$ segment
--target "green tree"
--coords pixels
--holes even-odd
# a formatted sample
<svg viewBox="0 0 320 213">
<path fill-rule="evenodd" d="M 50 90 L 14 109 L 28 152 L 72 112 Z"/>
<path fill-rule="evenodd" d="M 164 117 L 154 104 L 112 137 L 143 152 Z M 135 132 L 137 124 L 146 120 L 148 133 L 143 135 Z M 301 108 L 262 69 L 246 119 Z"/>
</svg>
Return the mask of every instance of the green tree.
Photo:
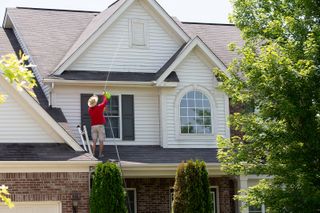
<svg viewBox="0 0 320 213">
<path fill-rule="evenodd" d="M 186 190 L 185 171 L 185 163 L 183 162 L 181 162 L 178 166 L 176 173 L 174 188 L 173 203 L 172 208 L 172 212 L 177 213 L 184 213 L 187 205 L 187 194 L 185 188 Z"/>
<path fill-rule="evenodd" d="M 187 164 L 181 163 L 178 167 L 176 178 L 174 190 L 174 197 L 173 208 L 172 212 L 177 213 L 192 213 L 196 212 L 201 213 L 212 213 L 212 204 L 210 192 L 208 175 L 204 161 L 195 161 L 188 160 Z"/>
<path fill-rule="evenodd" d="M 20 53 L 20 59 L 14 54 L 10 54 L 2 56 L 0 60 L 0 74 L 2 75 L 12 84 L 19 90 L 24 89 L 28 91 L 29 93 L 33 95 L 32 88 L 36 85 L 34 77 L 32 71 L 28 69 L 31 66 L 26 66 L 24 62 L 28 60 L 28 56 Z M 15 207 L 11 200 L 8 196 L 9 195 L 8 188 L 3 184 L 0 188 L 0 200 L 2 201 L 10 208 Z M 0 104 L 5 102 L 6 95 L 0 93 Z"/>
<path fill-rule="evenodd" d="M 234 104 L 250 105 L 256 110 L 252 111 L 244 110 L 229 117 L 231 125 L 235 130 L 242 132 L 241 136 L 236 136 L 229 139 L 219 138 L 219 158 L 225 171 L 231 174 L 268 174 L 272 179 L 263 180 L 257 185 L 244 192 L 239 198 L 251 205 L 259 205 L 264 202 L 270 212 L 317 212 L 320 208 L 320 69 L 320 0 L 281 0 L 277 1 L 255 0 L 233 0 L 234 10 L 230 20 L 241 30 L 245 43 L 241 48 L 231 44 L 231 49 L 237 51 L 239 55 L 227 69 L 227 76 L 216 70 L 216 74 L 223 80 L 222 88 L 228 94 Z"/>
<path fill-rule="evenodd" d="M 99 163 L 96 167 L 96 169 L 93 176 L 93 180 L 91 193 L 90 198 L 90 212 L 95 213 L 103 213 L 107 212 L 118 213 L 128 213 L 125 200 L 126 196 L 126 192 L 123 186 L 123 181 L 121 175 L 121 171 L 115 163 L 107 162 L 105 163 Z"/>
</svg>

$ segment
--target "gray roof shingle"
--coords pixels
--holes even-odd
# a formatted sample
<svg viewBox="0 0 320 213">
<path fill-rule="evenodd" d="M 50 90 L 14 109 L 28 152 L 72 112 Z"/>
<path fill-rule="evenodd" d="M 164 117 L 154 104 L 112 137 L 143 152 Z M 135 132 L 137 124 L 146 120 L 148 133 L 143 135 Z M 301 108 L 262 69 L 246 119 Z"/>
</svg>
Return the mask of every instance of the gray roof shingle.
<svg viewBox="0 0 320 213">
<path fill-rule="evenodd" d="M 0 143 L 0 161 L 88 161 L 97 160 L 91 155 L 84 152 L 76 152 L 70 147 L 66 144 L 50 143 Z"/>
<path fill-rule="evenodd" d="M 25 44 L 35 64 L 41 73 L 42 77 L 45 77 L 51 73 L 64 56 L 97 13 L 89 12 L 70 11 L 42 9 L 22 8 L 7 8 L 7 14 L 17 29 L 21 38 Z"/>
<path fill-rule="evenodd" d="M 163 148 L 160 146 L 149 146 L 145 145 L 143 146 L 139 146 L 118 146 L 119 154 L 122 162 L 123 161 L 134 163 L 179 163 L 182 161 L 193 159 L 203 160 L 207 163 L 218 163 L 217 156 L 217 149 L 213 148 Z M 101 160 L 105 161 L 109 159 L 113 159 L 118 160 L 117 158 L 115 146 L 108 145 L 104 147 L 104 155 L 105 157 Z"/>
<path fill-rule="evenodd" d="M 233 25 L 229 24 L 222 24 L 202 23 L 180 22 L 176 18 L 175 20 L 191 38 L 198 36 L 203 40 L 214 53 L 224 64 L 228 66 L 233 59 L 237 57 L 237 54 L 228 50 L 228 44 L 232 42 L 236 43 L 238 45 L 243 45 L 243 41 L 241 37 L 240 30 Z"/>
</svg>

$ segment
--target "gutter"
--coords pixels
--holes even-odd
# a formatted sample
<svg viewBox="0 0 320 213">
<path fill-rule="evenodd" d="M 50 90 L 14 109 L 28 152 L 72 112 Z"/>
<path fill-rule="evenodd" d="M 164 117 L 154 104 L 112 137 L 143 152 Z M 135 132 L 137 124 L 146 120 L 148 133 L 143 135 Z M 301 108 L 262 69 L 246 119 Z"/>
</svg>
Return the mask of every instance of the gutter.
<svg viewBox="0 0 320 213">
<path fill-rule="evenodd" d="M 156 85 L 156 81 L 149 81 L 145 82 L 137 81 L 108 81 L 107 84 L 111 86 L 126 86 L 145 87 L 175 87 L 179 84 L 176 82 L 164 82 L 160 85 Z M 50 84 L 63 85 L 85 85 L 104 86 L 106 83 L 106 81 L 86 80 L 71 80 L 57 79 L 45 78 L 44 77 L 43 82 L 47 84 L 50 83 Z"/>
<path fill-rule="evenodd" d="M 128 162 L 123 161 L 122 166 L 123 174 L 125 178 L 139 178 L 143 177 L 154 178 L 171 178 L 175 177 L 176 173 L 176 170 L 179 163 L 156 164 L 148 163 L 149 164 L 144 163 L 140 163 Z M 221 171 L 221 164 L 219 163 L 207 163 L 206 165 L 208 172 L 209 176 L 224 176 L 228 175 L 225 172 Z"/>
</svg>

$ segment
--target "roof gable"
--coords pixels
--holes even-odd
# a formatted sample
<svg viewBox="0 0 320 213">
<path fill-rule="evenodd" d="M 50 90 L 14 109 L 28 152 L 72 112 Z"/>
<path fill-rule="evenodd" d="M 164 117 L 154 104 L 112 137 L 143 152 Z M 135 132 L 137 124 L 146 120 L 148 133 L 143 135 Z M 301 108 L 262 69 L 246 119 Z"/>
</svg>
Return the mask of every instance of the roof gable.
<svg viewBox="0 0 320 213">
<path fill-rule="evenodd" d="M 156 82 L 157 86 L 161 86 L 165 80 L 183 60 L 195 47 L 199 47 L 203 54 L 216 66 L 222 70 L 226 70 L 226 66 L 225 65 L 208 47 L 199 37 L 196 37 L 180 49 L 174 57 L 174 60 L 168 61 L 168 62 L 164 67 L 163 69 L 159 70 L 158 78 Z"/>
<path fill-rule="evenodd" d="M 39 143 L 47 142 L 48 143 L 52 142 L 59 143 L 66 143 L 70 146 L 76 151 L 84 151 L 79 145 L 59 124 L 55 122 L 51 116 L 47 114 L 45 110 L 24 90 L 19 91 L 15 89 L 13 85 L 10 85 L 4 77 L 0 74 L 0 80 L 1 90 L 10 98 L 7 103 L 3 103 L 9 105 L 6 107 L 15 107 L 16 112 L 12 110 L 8 109 L 8 114 L 0 114 L 3 118 L 1 120 L 7 119 L 8 125 L 11 124 L 13 129 L 11 134 L 15 134 L 14 131 L 17 130 L 26 130 L 26 132 L 16 132 L 24 137 L 25 142 L 30 143 L 38 142 Z M 11 116 L 16 117 L 16 118 L 12 120 L 14 122 L 10 122 Z M 33 136 L 35 139 L 39 141 L 32 141 Z M 37 135 L 33 135 L 34 131 L 39 131 L 35 133 Z M 14 142 L 12 139 L 6 142 Z M 33 134 L 31 134 L 32 132 L 28 132 L 28 130 L 32 130 Z"/>
<path fill-rule="evenodd" d="M 72 64 L 87 48 L 103 33 L 135 2 L 139 0 L 119 0 L 114 4 L 110 7 L 95 17 L 83 32 L 58 65 L 55 70 L 53 74 L 58 75 L 60 74 Z M 190 39 L 189 37 L 182 29 L 163 9 L 156 1 L 152 0 L 143 0 L 142 3 L 146 4 L 146 7 L 150 9 L 155 13 L 160 16 L 170 29 L 171 28 L 180 38 L 180 39 L 186 42 Z"/>
</svg>

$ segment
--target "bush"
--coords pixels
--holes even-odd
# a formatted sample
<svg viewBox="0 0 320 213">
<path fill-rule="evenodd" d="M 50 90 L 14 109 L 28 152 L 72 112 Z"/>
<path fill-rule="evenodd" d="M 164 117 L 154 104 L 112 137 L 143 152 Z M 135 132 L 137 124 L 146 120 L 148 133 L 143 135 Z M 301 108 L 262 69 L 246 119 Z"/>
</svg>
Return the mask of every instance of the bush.
<svg viewBox="0 0 320 213">
<path fill-rule="evenodd" d="M 173 203 L 172 210 L 175 210 L 171 212 L 180 213 L 184 213 L 186 208 L 187 200 L 187 196 L 185 188 L 186 181 L 185 180 L 185 167 L 184 162 L 181 162 L 178 166 L 176 173 L 174 188 Z"/>
<path fill-rule="evenodd" d="M 116 164 L 108 162 L 104 163 L 100 163 L 98 164 L 94 173 L 91 193 L 90 196 L 90 213 L 104 213 L 108 212 L 117 213 L 128 213 L 125 200 L 126 196 L 125 190 L 123 186 L 123 182 L 120 170 Z"/>
<path fill-rule="evenodd" d="M 204 161 L 194 161 L 189 160 L 186 165 L 182 163 L 178 166 L 175 184 L 174 189 L 174 198 L 172 212 L 177 213 L 195 213 L 193 212 L 202 213 L 212 213 L 212 204 L 209 185 L 208 175 Z"/>
</svg>

